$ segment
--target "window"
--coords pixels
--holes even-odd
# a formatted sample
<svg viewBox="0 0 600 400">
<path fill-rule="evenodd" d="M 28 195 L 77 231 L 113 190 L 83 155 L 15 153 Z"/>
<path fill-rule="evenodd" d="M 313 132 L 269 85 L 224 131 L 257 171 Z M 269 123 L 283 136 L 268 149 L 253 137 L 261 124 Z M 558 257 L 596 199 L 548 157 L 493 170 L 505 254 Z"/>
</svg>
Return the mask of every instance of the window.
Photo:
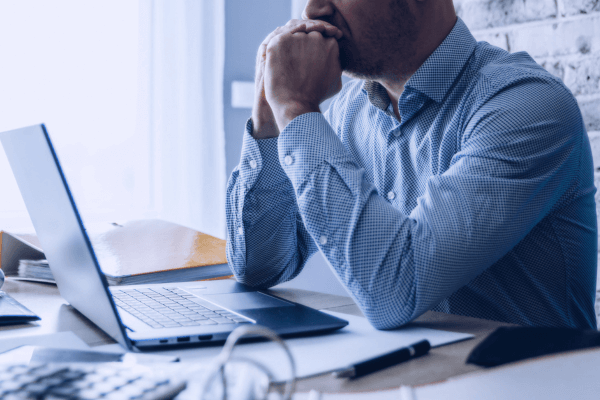
<svg viewBox="0 0 600 400">
<path fill-rule="evenodd" d="M 223 140 L 214 142 L 213 137 L 222 137 L 222 112 L 218 112 L 222 78 L 222 32 L 223 18 L 219 18 L 224 2 L 168 1 L 106 0 L 100 1 L 54 0 L 0 1 L 0 131 L 41 123 L 46 124 L 85 222 L 126 220 L 154 217 L 169 219 L 223 237 L 225 232 L 224 211 L 225 173 Z M 0 151 L 0 230 L 32 231 L 28 216 L 4 153 Z M 212 209 L 208 222 L 198 216 L 204 213 L 202 196 L 210 198 L 211 204 L 223 204 L 223 211 Z M 210 160 L 210 169 L 197 162 L 197 158 Z M 201 86 L 203 79 L 212 82 L 210 87 Z M 205 178 L 210 175 L 219 182 Z M 214 96 L 207 100 L 206 92 Z"/>
<path fill-rule="evenodd" d="M 0 52 L 3 60 L 0 64 L 0 130 L 6 130 L 43 122 L 47 127 L 77 201 L 85 217 L 95 219 L 117 218 L 126 216 L 142 217 L 151 212 L 148 137 L 137 128 L 138 58 L 138 1 L 116 1 L 90 2 L 55 0 L 51 2 L 38 0 L 25 2 L 7 1 L 0 2 Z M 0 213 L 1 229 L 27 227 L 29 220 L 3 151 L 0 160 L 0 185 L 3 189 L 0 198 Z"/>
</svg>

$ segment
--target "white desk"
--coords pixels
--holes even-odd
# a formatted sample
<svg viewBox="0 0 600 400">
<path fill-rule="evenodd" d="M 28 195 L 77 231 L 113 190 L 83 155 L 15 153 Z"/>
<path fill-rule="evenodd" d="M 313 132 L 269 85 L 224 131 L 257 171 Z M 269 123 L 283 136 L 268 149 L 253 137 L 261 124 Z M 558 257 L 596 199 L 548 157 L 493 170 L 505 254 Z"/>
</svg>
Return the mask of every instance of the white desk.
<svg viewBox="0 0 600 400">
<path fill-rule="evenodd" d="M 412 323 L 425 327 L 450 331 L 470 333 L 475 335 L 474 339 L 432 349 L 427 355 L 356 380 L 339 380 L 326 375 L 299 381 L 298 391 L 307 391 L 315 389 L 325 392 L 343 392 L 379 390 L 397 387 L 401 385 L 414 385 L 435 382 L 480 369 L 479 367 L 465 364 L 465 360 L 470 351 L 498 326 L 511 326 L 509 324 L 432 312 L 428 312 Z M 114 342 L 106 335 L 80 314 L 69 306 L 53 285 L 7 280 L 3 289 L 16 299 L 41 317 L 42 321 L 30 324 L 16 326 L 0 327 L 0 339 L 28 335 L 48 334 L 64 331 L 72 331 L 91 347 Z M 318 309 L 325 309 L 353 315 L 363 315 L 350 298 L 324 294 L 296 289 L 272 289 L 271 294 Z"/>
</svg>

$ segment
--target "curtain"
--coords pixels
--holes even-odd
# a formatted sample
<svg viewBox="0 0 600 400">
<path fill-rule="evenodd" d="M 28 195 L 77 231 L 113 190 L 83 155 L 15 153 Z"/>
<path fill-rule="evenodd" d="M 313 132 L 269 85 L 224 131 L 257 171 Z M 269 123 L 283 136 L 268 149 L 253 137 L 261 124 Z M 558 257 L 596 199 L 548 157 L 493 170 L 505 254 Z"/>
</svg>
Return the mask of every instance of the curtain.
<svg viewBox="0 0 600 400">
<path fill-rule="evenodd" d="M 224 25 L 224 0 L 149 0 L 140 2 L 140 61 L 139 128 L 150 133 L 151 175 L 151 196 L 158 217 L 182 224 L 225 239 L 225 193 L 226 187 L 224 126 L 223 117 Z"/>
</svg>

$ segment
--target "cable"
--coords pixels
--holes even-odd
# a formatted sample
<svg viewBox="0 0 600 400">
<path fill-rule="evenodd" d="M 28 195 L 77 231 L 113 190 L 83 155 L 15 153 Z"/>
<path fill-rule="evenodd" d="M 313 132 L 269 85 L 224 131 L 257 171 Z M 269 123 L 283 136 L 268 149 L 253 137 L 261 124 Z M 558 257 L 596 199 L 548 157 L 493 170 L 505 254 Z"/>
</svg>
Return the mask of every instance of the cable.
<svg viewBox="0 0 600 400">
<path fill-rule="evenodd" d="M 273 381 L 273 375 L 265 366 L 257 362 L 247 358 L 232 358 L 232 354 L 235 347 L 242 338 L 247 337 L 264 337 L 278 344 L 282 347 L 288 358 L 291 370 L 291 377 L 286 383 L 286 388 L 282 398 L 285 400 L 290 400 L 295 391 L 297 378 L 295 361 L 286 343 L 273 331 L 265 327 L 258 325 L 244 325 L 234 330 L 227 339 L 222 351 L 214 361 L 213 367 L 209 373 L 201 392 L 200 399 L 204 400 L 205 395 L 209 386 L 219 373 L 223 387 L 223 395 L 222 400 L 228 400 L 227 393 L 227 380 L 225 372 L 225 366 L 232 361 L 241 362 L 253 365 L 267 376 L 270 383 Z"/>
</svg>

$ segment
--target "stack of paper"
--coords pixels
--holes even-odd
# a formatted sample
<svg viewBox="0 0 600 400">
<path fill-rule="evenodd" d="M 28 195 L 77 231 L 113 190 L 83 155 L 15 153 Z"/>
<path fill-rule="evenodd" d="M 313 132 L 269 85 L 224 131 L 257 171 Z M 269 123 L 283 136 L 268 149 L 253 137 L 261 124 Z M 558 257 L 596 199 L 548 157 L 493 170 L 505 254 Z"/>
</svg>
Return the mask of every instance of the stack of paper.
<svg viewBox="0 0 600 400">
<path fill-rule="evenodd" d="M 50 282 L 54 282 L 54 278 L 48 264 L 47 260 L 19 260 L 18 273 L 18 277 L 29 280 L 37 281 Z"/>
</svg>

